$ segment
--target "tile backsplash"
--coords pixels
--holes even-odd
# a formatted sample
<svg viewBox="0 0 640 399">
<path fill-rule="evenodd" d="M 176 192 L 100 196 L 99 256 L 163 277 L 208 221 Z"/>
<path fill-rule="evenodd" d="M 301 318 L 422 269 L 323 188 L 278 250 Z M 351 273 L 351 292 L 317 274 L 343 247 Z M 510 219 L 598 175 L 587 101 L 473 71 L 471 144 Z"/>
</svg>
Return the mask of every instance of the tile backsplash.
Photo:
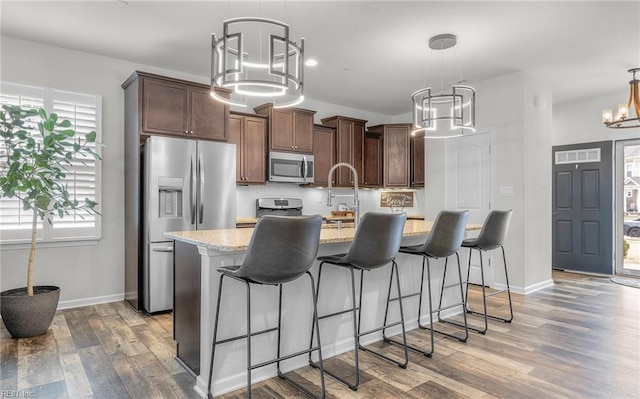
<svg viewBox="0 0 640 399">
<path fill-rule="evenodd" d="M 269 183 L 259 186 L 237 186 L 236 195 L 236 217 L 255 217 L 255 203 L 257 198 L 277 198 L 282 197 L 303 199 L 303 214 L 317 214 L 328 215 L 333 210 L 338 210 L 338 204 L 343 203 L 349 206 L 353 206 L 352 189 L 333 189 L 332 193 L 336 195 L 332 202 L 332 207 L 326 206 L 328 189 L 303 188 L 295 184 L 277 183 Z M 385 212 L 391 212 L 391 208 L 380 207 L 380 194 L 382 190 L 360 189 L 359 194 L 361 213 L 374 211 Z M 414 206 L 401 209 L 409 214 L 417 214 L 421 215 L 425 214 L 424 189 L 414 190 Z"/>
</svg>

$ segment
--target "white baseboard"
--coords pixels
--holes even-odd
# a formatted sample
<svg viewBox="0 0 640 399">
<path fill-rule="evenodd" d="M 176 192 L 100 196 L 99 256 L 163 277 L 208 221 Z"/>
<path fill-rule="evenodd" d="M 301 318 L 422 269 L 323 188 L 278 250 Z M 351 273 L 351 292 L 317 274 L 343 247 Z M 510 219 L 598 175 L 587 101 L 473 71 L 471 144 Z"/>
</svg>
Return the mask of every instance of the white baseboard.
<svg viewBox="0 0 640 399">
<path fill-rule="evenodd" d="M 72 300 L 60 301 L 57 309 L 61 310 L 82 307 L 107 303 L 123 301 L 125 297 L 124 293 L 115 294 L 102 296 L 85 298 Z"/>
<path fill-rule="evenodd" d="M 123 292 L 120 294 L 116 294 L 96 297 L 77 299 L 75 300 L 59 301 L 58 305 L 57 310 L 62 310 L 82 307 L 107 303 L 123 301 L 125 297 Z"/>
<path fill-rule="evenodd" d="M 549 279 L 526 287 L 520 287 L 511 285 L 510 290 L 514 293 L 525 295 L 538 291 L 542 289 L 550 287 L 554 285 L 553 279 Z M 500 283 L 495 283 L 492 288 L 499 289 L 497 290 L 502 290 L 506 289 L 506 284 Z"/>
</svg>

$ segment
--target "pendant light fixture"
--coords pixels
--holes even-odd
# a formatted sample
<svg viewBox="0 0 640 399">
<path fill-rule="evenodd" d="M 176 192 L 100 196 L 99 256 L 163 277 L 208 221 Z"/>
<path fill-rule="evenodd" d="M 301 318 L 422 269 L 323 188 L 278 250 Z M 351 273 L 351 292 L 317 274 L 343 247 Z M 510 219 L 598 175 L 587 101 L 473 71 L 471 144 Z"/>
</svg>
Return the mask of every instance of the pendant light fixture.
<svg viewBox="0 0 640 399">
<path fill-rule="evenodd" d="M 618 111 L 615 119 L 613 119 L 612 109 L 607 109 L 603 110 L 602 115 L 602 121 L 607 127 L 619 129 L 628 128 L 636 128 L 640 127 L 640 89 L 639 85 L 640 81 L 636 77 L 636 73 L 640 72 L 640 68 L 632 68 L 627 71 L 632 74 L 632 80 L 629 82 L 630 86 L 629 98 L 627 104 L 620 104 L 618 107 Z M 629 118 L 631 107 L 635 110 L 636 118 Z"/>
<path fill-rule="evenodd" d="M 441 52 L 441 77 L 439 94 L 431 87 L 426 87 L 417 91 L 412 94 L 414 135 L 421 133 L 427 138 L 448 138 L 460 136 L 466 131 L 475 131 L 475 91 L 472 87 L 464 85 L 459 66 L 458 71 L 461 80 L 451 86 L 451 92 L 444 92 L 444 73 L 443 66 L 444 50 L 455 47 L 458 38 L 452 34 L 442 34 L 430 38 L 428 43 L 432 54 L 434 50 Z M 430 64 L 431 54 L 429 58 L 428 75 Z M 426 77 L 424 87 L 426 85 Z"/>
<path fill-rule="evenodd" d="M 300 45 L 289 39 L 289 25 L 276 20 L 258 17 L 229 18 L 223 22 L 223 32 L 220 38 L 212 34 L 211 80 L 211 95 L 219 101 L 241 107 L 247 107 L 246 101 L 248 97 L 268 98 L 273 99 L 274 108 L 281 108 L 296 105 L 304 100 L 303 81 L 304 55 L 304 39 L 300 39 Z M 214 88 L 225 88 L 233 90 L 232 96 L 244 98 L 244 102 L 219 96 Z"/>
</svg>

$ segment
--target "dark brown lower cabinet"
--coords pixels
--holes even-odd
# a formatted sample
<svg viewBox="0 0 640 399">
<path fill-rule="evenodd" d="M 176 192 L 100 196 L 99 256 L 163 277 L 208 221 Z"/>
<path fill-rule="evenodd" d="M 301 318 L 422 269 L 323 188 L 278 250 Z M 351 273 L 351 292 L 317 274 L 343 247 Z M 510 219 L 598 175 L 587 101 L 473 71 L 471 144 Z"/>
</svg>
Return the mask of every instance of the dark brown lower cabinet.
<svg viewBox="0 0 640 399">
<path fill-rule="evenodd" d="M 173 322 L 173 333 L 174 339 L 177 343 L 177 358 L 196 375 L 200 375 L 200 325 L 201 297 L 200 293 L 201 283 L 200 265 L 201 259 L 197 246 L 176 241 L 174 245 L 174 299 Z"/>
</svg>

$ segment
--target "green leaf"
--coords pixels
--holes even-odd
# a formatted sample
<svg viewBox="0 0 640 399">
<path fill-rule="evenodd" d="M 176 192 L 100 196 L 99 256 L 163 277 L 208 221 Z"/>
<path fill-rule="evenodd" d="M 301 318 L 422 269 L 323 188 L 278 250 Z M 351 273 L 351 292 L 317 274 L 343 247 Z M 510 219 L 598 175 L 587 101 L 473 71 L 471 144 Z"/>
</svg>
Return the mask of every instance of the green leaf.
<svg viewBox="0 0 640 399">
<path fill-rule="evenodd" d="M 98 134 L 94 131 L 90 131 L 92 132 L 87 133 L 85 137 L 86 141 L 90 143 L 91 143 L 95 142 L 97 135 Z"/>
<path fill-rule="evenodd" d="M 44 129 L 50 132 L 54 130 L 55 126 L 53 121 L 49 120 L 45 120 L 43 123 L 43 125 Z"/>
<path fill-rule="evenodd" d="M 63 128 L 67 128 L 72 126 L 71 122 L 68 120 L 66 119 L 62 121 L 58 124 L 58 126 Z"/>
<path fill-rule="evenodd" d="M 75 135 L 75 131 L 71 129 L 67 129 L 59 132 L 64 137 L 73 137 Z"/>
<path fill-rule="evenodd" d="M 46 111 L 43 109 L 41 108 L 37 111 L 41 119 L 46 120 L 47 118 Z"/>
</svg>

